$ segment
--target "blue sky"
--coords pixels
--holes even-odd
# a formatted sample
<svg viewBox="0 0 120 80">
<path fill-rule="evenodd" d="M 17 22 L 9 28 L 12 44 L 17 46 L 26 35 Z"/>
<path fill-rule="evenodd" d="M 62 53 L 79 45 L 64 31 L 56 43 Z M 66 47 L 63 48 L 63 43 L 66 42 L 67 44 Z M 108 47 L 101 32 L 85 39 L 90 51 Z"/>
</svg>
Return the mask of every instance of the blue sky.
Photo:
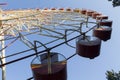
<svg viewBox="0 0 120 80">
<path fill-rule="evenodd" d="M 62 8 L 60 7 L 67 8 L 82 8 L 91 9 L 102 13 L 106 15 L 108 15 L 110 20 L 113 20 L 113 28 L 112 35 L 110 40 L 106 42 L 102 42 L 101 52 L 100 56 L 92 60 L 78 56 L 77 55 L 68 61 L 68 68 L 67 66 L 68 72 L 68 80 L 99 80 L 106 80 L 106 76 L 105 74 L 106 70 L 110 70 L 113 69 L 116 71 L 120 70 L 120 62 L 119 64 L 120 58 L 119 59 L 120 53 L 120 48 L 119 50 L 120 40 L 119 36 L 120 32 L 119 33 L 120 25 L 119 27 L 120 19 L 120 15 L 119 17 L 120 11 L 119 7 L 113 8 L 112 5 L 112 3 L 107 1 L 108 0 L 90 0 L 92 1 L 86 0 L 0 0 L 0 2 L 5 2 L 9 5 L 3 7 L 3 9 L 13 9 L 32 8 L 51 8 L 55 7 L 56 8 Z M 34 57 L 27 59 L 26 59 L 16 63 L 11 64 L 7 66 L 7 80 L 25 80 L 30 77 L 32 76 L 31 70 L 30 67 L 30 63 L 33 58 Z M 59 48 L 55 49 L 58 52 L 65 54 L 65 56 L 69 56 L 69 55 L 74 53 L 76 51 L 73 49 L 69 48 L 65 46 L 60 46 Z M 20 42 L 16 43 L 17 47 L 13 45 L 14 48 L 10 48 L 12 49 L 10 51 L 8 50 L 6 51 L 7 55 L 8 53 L 16 48 L 15 50 L 21 49 L 24 48 L 20 46 L 22 46 Z M 65 48 L 66 48 L 66 50 L 62 50 Z M 0 74 L 1 77 L 1 73 Z M 1 69 L 0 71 L 1 72 Z"/>
</svg>

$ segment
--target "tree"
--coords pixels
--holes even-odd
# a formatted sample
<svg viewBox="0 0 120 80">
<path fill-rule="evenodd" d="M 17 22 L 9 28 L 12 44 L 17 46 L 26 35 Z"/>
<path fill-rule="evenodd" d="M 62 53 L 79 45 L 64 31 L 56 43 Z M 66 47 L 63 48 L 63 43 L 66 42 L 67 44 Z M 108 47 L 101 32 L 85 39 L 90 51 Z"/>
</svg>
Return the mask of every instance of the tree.
<svg viewBox="0 0 120 80">
<path fill-rule="evenodd" d="M 120 70 L 118 73 L 113 70 L 109 71 L 107 71 L 106 74 L 107 77 L 105 77 L 109 80 L 120 80 Z"/>
<path fill-rule="evenodd" d="M 109 0 L 107 1 L 112 1 L 113 8 L 114 7 L 120 6 L 120 0 Z"/>
</svg>

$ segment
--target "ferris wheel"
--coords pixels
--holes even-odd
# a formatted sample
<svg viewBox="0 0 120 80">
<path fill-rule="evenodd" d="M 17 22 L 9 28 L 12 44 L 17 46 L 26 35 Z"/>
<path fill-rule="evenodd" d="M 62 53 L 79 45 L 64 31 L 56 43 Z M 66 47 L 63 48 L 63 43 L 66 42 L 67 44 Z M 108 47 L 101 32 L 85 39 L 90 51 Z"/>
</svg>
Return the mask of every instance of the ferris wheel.
<svg viewBox="0 0 120 80">
<path fill-rule="evenodd" d="M 93 10 L 85 9 L 81 9 L 77 8 L 73 9 L 69 8 L 58 8 L 60 9 L 53 8 L 49 9 L 49 8 L 42 9 L 38 8 L 34 9 L 29 9 L 9 10 L 2 10 L 2 7 L 0 10 L 0 40 L 1 44 L 0 53 L 0 59 L 1 63 L 0 66 L 2 70 L 2 80 L 6 80 L 6 66 L 13 63 L 36 55 L 36 58 L 32 61 L 31 65 L 32 69 L 35 68 L 33 69 L 40 67 L 40 65 L 36 65 L 36 59 L 37 57 L 37 62 L 41 61 L 41 64 L 47 64 L 49 68 L 45 68 L 45 65 L 44 68 L 48 71 L 44 74 L 49 73 L 47 74 L 56 73 L 54 69 L 59 72 L 62 68 L 56 70 L 55 68 L 53 69 L 51 68 L 51 64 L 58 62 L 62 62 L 63 61 L 64 62 L 59 64 L 64 64 L 64 66 L 62 66 L 63 71 L 66 75 L 66 69 L 64 68 L 67 60 L 71 58 L 77 54 L 83 57 L 89 58 L 92 59 L 100 55 L 100 50 L 101 40 L 105 41 L 109 39 L 110 39 L 111 35 L 112 28 L 112 21 L 108 19 L 108 16 L 104 15 L 103 14 Z M 51 52 L 51 50 L 63 44 L 65 44 L 70 47 L 76 49 L 76 53 L 67 58 L 65 58 L 59 61 L 58 58 L 59 57 L 58 53 Z M 13 45 L 13 44 L 18 41 L 19 41 L 29 48 L 29 49 L 16 52 L 9 55 L 5 55 L 5 50 Z M 31 50 L 35 51 L 35 53 L 27 54 L 25 56 L 15 59 L 7 61 L 6 59 L 10 57 L 14 57 L 14 56 L 29 52 Z M 69 44 L 69 42 L 75 39 L 77 38 L 76 45 L 76 47 L 73 46 Z M 34 75 L 36 77 L 32 77 L 28 80 L 34 78 L 37 80 L 41 79 L 39 77 Z M 60 75 L 63 76 L 62 80 L 67 80 L 65 75 Z M 46 49 L 39 51 L 37 49 L 43 47 Z M 30 36 L 36 36 L 37 38 L 31 39 Z M 92 34 L 90 33 L 91 37 L 86 34 L 90 32 L 93 32 Z M 0 5 L 6 5 L 5 3 L 1 3 Z M 38 55 L 42 53 L 45 52 L 45 54 L 40 55 Z M 52 77 L 46 77 L 53 79 L 53 74 Z M 43 77 L 43 79 L 41 80 L 48 80 Z M 90 50 L 91 54 L 87 54 Z M 38 40 L 37 41 L 38 36 L 40 40 Z M 43 40 L 41 39 L 49 39 L 47 40 Z M 39 43 L 39 46 L 37 46 L 37 43 Z M 92 46 L 93 47 L 88 47 L 88 46 Z M 59 42 L 60 40 L 60 43 L 56 43 Z M 63 53 L 62 55 L 59 56 L 63 56 Z M 72 37 L 68 37 L 71 36 L 72 35 Z M 34 70 L 33 71 L 35 74 Z"/>
</svg>

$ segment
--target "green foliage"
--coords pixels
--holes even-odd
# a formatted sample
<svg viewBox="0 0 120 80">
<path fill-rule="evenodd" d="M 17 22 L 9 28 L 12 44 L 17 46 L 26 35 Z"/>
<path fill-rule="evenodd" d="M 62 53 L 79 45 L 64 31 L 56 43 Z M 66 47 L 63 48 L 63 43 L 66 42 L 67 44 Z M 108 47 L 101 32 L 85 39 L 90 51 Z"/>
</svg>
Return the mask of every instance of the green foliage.
<svg viewBox="0 0 120 80">
<path fill-rule="evenodd" d="M 112 1 L 113 8 L 114 7 L 120 6 L 120 0 L 109 0 L 107 1 Z"/>
<path fill-rule="evenodd" d="M 117 72 L 114 72 L 114 70 L 110 70 L 112 71 L 107 71 L 106 74 L 107 77 L 105 77 L 109 80 L 120 80 L 120 70 L 117 74 Z"/>
</svg>

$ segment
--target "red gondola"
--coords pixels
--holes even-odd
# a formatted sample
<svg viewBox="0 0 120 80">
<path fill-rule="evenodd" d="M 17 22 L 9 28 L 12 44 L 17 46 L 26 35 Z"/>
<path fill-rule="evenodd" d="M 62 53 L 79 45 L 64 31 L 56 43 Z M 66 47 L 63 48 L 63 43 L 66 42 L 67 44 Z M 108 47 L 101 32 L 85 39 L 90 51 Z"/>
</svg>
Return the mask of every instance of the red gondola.
<svg viewBox="0 0 120 80">
<path fill-rule="evenodd" d="M 96 20 L 101 20 L 108 19 L 108 16 L 104 15 L 100 15 L 96 17 Z"/>
<path fill-rule="evenodd" d="M 33 74 L 34 79 L 37 80 L 67 80 L 67 71 L 66 67 L 68 67 L 66 65 L 67 61 L 66 63 L 66 58 L 62 55 L 58 53 L 52 53 L 54 52 L 50 53 L 50 56 L 48 56 L 48 53 L 43 54 L 39 56 L 38 56 L 32 60 L 31 66 Z"/>
<path fill-rule="evenodd" d="M 86 9 L 82 9 L 81 12 L 81 14 L 85 15 L 87 11 Z"/>
<path fill-rule="evenodd" d="M 79 9 L 75 9 L 72 11 L 79 13 L 81 11 Z"/>
<path fill-rule="evenodd" d="M 112 28 L 108 26 L 101 26 L 98 28 L 94 28 L 93 31 L 93 35 L 99 38 L 104 41 L 106 41 L 110 39 L 111 37 Z"/>
<path fill-rule="evenodd" d="M 44 10 L 48 10 L 48 8 L 44 8 Z"/>
<path fill-rule="evenodd" d="M 107 26 L 112 27 L 112 22 L 114 21 L 108 20 L 103 20 L 105 21 L 100 21 L 99 24 L 101 26 Z"/>
<path fill-rule="evenodd" d="M 91 16 L 92 18 L 92 14 L 95 12 L 91 10 L 89 10 L 86 12 L 87 16 Z"/>
<path fill-rule="evenodd" d="M 85 36 L 81 36 L 77 38 L 76 45 L 76 53 L 81 56 L 84 57 L 92 59 L 98 56 L 99 56 L 100 53 L 101 41 L 99 38 L 93 36 L 89 36 L 83 37 Z"/>
<path fill-rule="evenodd" d="M 51 10 L 56 10 L 56 8 L 52 8 Z"/>
<path fill-rule="evenodd" d="M 59 10 L 63 11 L 65 9 L 63 8 L 59 8 Z"/>
<path fill-rule="evenodd" d="M 67 7 L 66 11 L 72 11 L 72 9 L 68 8 Z"/>
<path fill-rule="evenodd" d="M 96 19 L 96 17 L 101 15 L 101 13 L 95 12 L 92 14 L 92 18 L 95 19 Z"/>
</svg>

